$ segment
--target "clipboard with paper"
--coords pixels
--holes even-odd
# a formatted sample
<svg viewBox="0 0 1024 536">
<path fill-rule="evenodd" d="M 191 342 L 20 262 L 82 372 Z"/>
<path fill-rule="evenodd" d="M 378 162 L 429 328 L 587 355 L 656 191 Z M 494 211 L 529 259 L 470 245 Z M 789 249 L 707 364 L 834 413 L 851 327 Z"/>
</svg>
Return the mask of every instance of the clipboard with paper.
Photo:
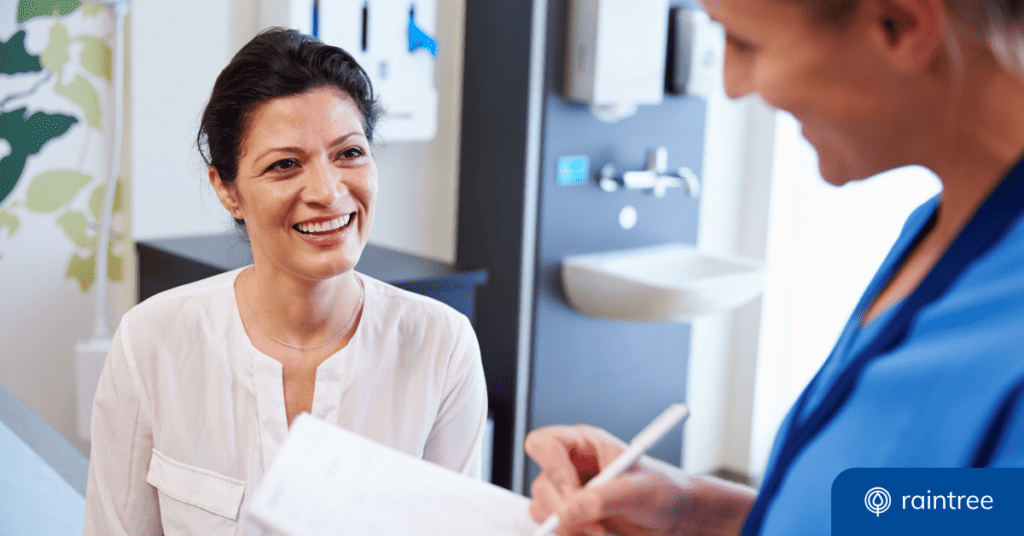
<svg viewBox="0 0 1024 536">
<path fill-rule="evenodd" d="M 356 534 L 362 536 L 390 536 L 401 534 L 460 536 L 532 536 L 539 526 L 529 515 L 527 498 L 494 485 L 473 479 L 385 446 L 304 413 L 297 417 L 282 448 L 248 506 L 246 514 L 250 520 L 286 536 L 308 536 Z"/>
</svg>

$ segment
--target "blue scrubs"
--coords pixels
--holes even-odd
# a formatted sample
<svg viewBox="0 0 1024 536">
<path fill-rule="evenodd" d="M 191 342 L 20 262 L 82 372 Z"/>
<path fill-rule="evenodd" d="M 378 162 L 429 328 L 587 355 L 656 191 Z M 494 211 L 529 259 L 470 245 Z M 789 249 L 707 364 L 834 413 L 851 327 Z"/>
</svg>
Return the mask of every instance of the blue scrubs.
<svg viewBox="0 0 1024 536">
<path fill-rule="evenodd" d="M 765 483 L 745 527 L 744 535 L 829 535 L 831 483 L 845 469 L 863 467 L 1024 467 L 1024 281 L 1024 160 L 1007 174 L 919 287 L 904 300 L 862 328 L 863 315 L 919 237 L 933 223 L 938 197 L 916 209 L 863 297 L 831 355 L 784 422 L 774 446 Z"/>
</svg>

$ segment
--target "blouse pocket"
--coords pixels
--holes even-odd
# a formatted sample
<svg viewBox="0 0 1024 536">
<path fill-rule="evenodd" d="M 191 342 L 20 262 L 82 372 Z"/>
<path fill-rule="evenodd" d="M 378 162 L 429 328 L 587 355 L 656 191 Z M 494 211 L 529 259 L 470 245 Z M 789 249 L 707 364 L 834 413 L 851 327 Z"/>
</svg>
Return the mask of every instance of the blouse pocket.
<svg viewBox="0 0 1024 536">
<path fill-rule="evenodd" d="M 158 490 L 161 521 L 165 535 L 193 535 L 216 536 L 234 534 L 246 483 L 208 470 L 192 466 L 173 460 L 154 448 L 146 481 Z"/>
</svg>

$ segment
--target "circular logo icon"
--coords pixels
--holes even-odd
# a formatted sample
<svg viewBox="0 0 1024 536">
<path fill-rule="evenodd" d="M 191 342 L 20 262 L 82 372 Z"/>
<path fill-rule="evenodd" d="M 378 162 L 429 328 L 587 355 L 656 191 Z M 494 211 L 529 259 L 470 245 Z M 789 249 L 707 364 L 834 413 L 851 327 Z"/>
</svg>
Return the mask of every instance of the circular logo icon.
<svg viewBox="0 0 1024 536">
<path fill-rule="evenodd" d="M 871 512 L 876 514 L 876 517 L 888 510 L 891 504 L 891 497 L 888 491 L 881 487 L 874 487 L 866 493 L 864 500 L 866 508 Z"/>
</svg>

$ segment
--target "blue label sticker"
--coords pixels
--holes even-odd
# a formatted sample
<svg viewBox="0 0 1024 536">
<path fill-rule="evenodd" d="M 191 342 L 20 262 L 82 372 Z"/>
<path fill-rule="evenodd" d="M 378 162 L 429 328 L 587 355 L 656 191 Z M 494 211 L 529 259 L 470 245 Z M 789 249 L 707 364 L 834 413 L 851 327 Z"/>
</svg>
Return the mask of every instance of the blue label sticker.
<svg viewBox="0 0 1024 536">
<path fill-rule="evenodd" d="M 911 469 L 850 469 L 842 472 L 832 484 L 832 536 L 869 534 L 875 536 L 918 534 L 925 535 L 1001 534 L 1024 534 L 1024 469 L 988 469 L 915 468 Z"/>
<path fill-rule="evenodd" d="M 589 159 L 585 156 L 568 156 L 559 158 L 557 177 L 558 184 L 563 185 L 582 184 L 587 182 L 589 175 Z"/>
</svg>

